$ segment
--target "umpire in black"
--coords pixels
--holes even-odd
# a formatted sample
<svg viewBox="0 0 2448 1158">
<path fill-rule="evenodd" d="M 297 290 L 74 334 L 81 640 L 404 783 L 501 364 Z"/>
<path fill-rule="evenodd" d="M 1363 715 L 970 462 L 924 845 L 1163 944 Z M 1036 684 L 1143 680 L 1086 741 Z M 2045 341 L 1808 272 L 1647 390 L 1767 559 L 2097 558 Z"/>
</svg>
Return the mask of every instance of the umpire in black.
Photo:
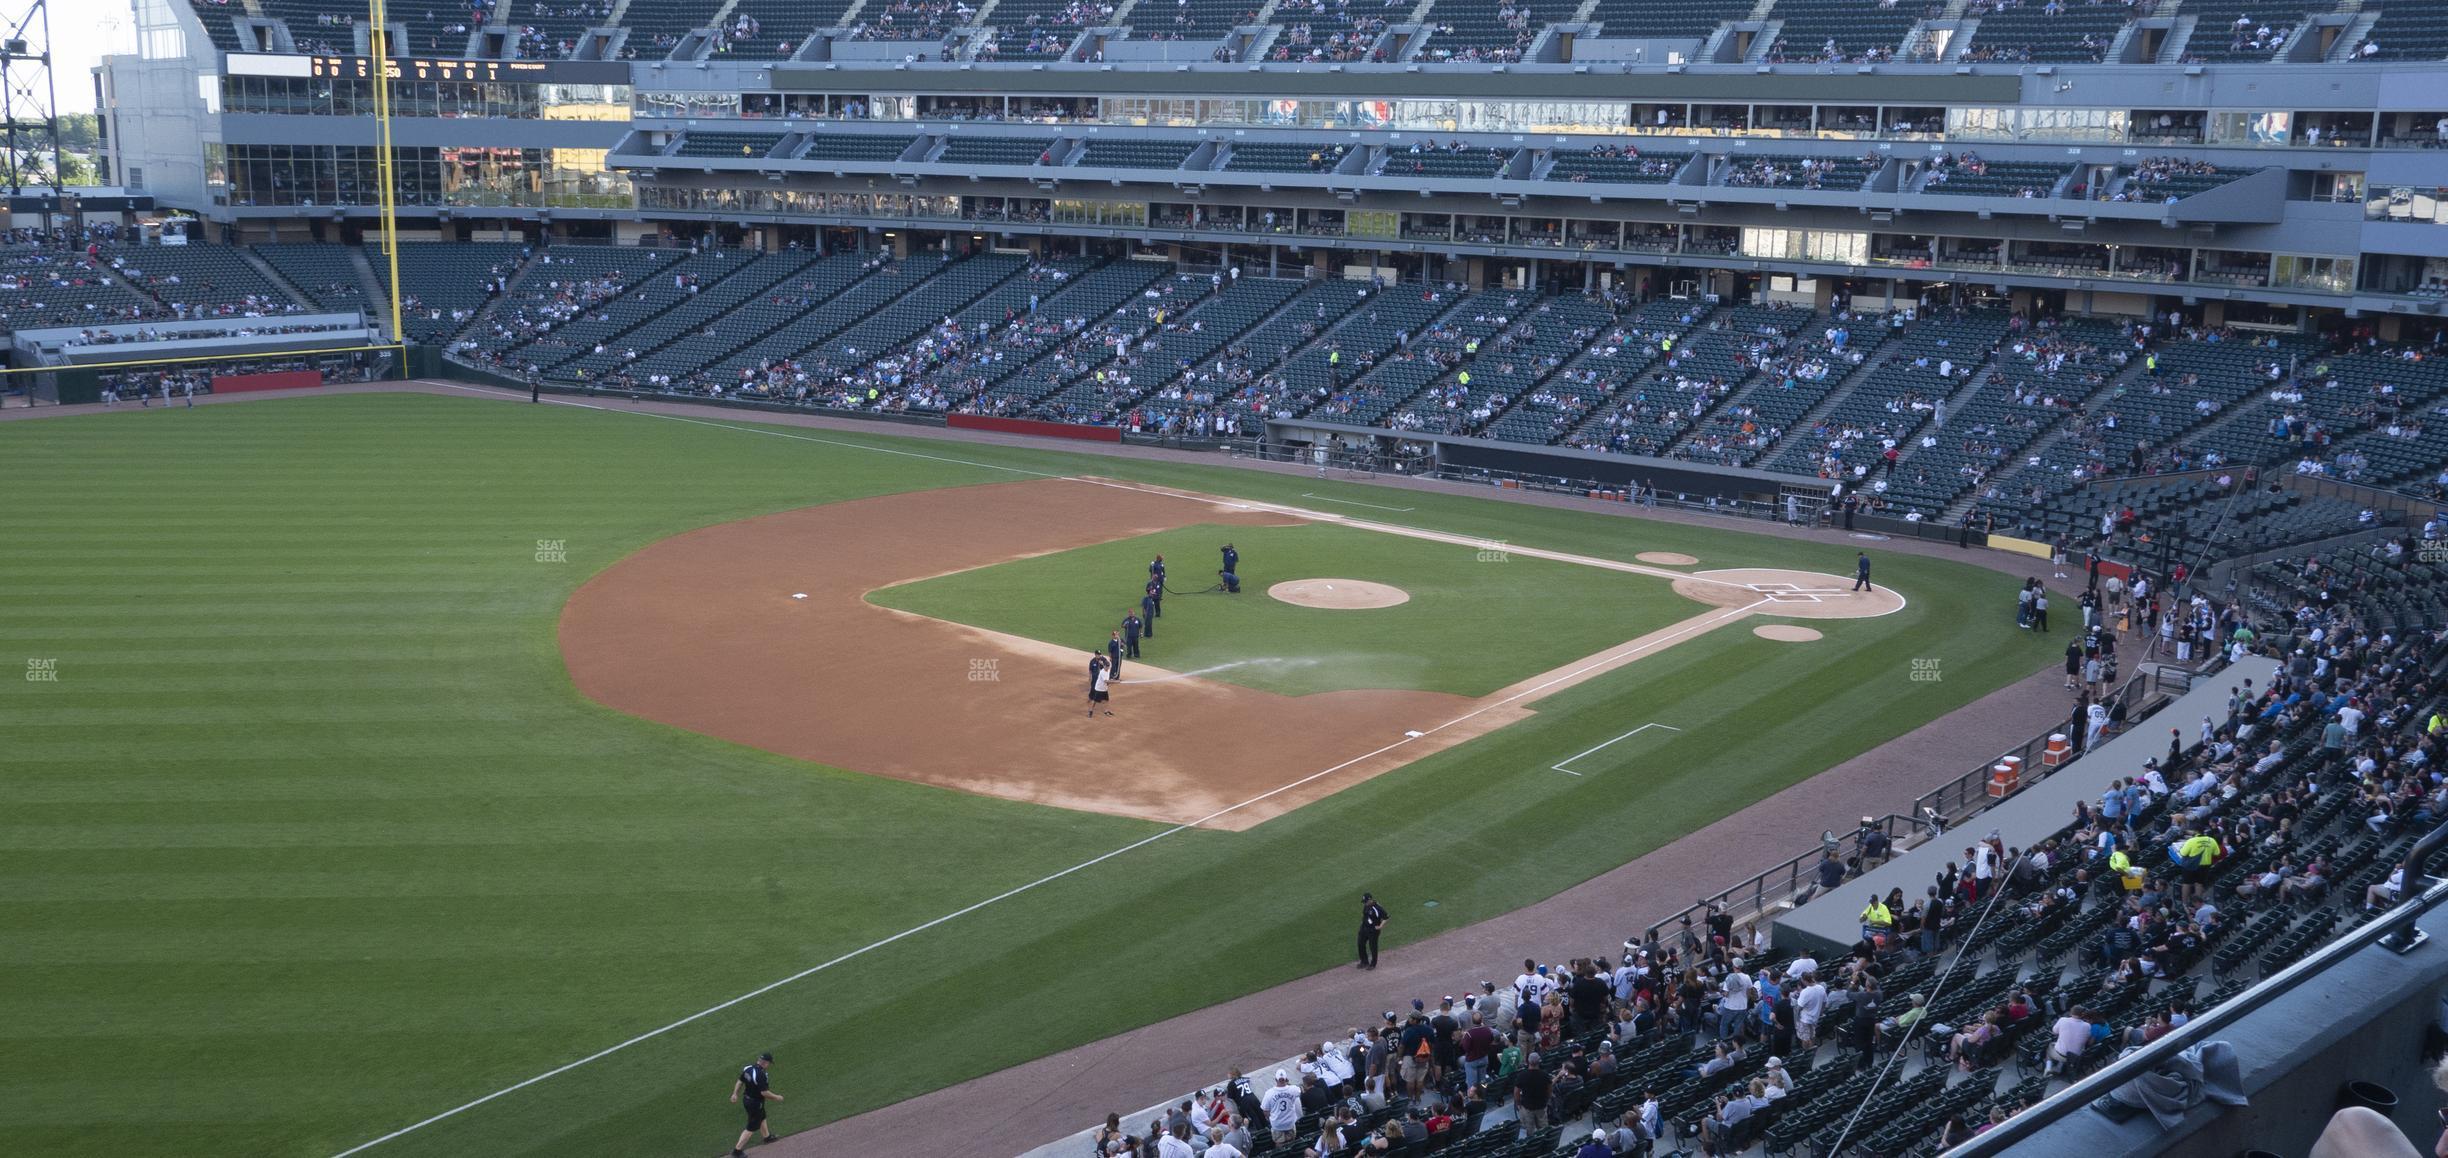
<svg viewBox="0 0 2448 1158">
<path fill-rule="evenodd" d="M 1361 921 L 1357 938 L 1358 957 L 1357 968 L 1371 969 L 1376 968 L 1380 936 L 1388 915 L 1385 909 L 1375 901 L 1372 894 L 1364 891 Z"/>
</svg>

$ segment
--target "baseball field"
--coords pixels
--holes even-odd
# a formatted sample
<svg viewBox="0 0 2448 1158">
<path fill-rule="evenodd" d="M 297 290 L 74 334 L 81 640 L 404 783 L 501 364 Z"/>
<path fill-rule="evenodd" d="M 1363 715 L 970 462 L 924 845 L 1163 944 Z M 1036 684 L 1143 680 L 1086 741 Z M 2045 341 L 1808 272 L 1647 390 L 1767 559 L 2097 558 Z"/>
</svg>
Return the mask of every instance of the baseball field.
<svg viewBox="0 0 2448 1158">
<path fill-rule="evenodd" d="M 1996 612 L 2013 581 L 1948 559 L 1878 555 L 1879 593 L 1852 595 L 1853 548 L 1476 498 L 1213 466 L 403 392 L 0 423 L 0 963 L 0 1154 L 712 1155 L 738 1130 L 725 1094 L 740 1062 L 771 1048 L 785 1128 L 804 1128 L 1345 962 L 1359 887 L 1389 900 L 1390 948 L 1546 898 L 2045 666 L 2053 652 Z M 1157 633 L 1113 688 L 1112 716 L 1085 714 L 1086 659 L 1136 602 L 1155 553 L 1172 575 Z M 1241 550 L 1241 594 L 1209 591 L 1224 541 Z M 1728 849 L 1729 880 L 1786 850 Z"/>
</svg>

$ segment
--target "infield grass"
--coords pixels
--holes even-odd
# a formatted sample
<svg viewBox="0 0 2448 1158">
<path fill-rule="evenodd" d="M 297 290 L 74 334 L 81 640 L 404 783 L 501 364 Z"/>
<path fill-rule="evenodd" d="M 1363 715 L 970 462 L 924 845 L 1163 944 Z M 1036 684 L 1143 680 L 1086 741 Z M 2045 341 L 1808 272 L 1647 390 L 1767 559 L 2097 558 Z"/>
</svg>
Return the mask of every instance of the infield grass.
<svg viewBox="0 0 2448 1158">
<path fill-rule="evenodd" d="M 924 788 L 795 762 L 618 714 L 574 694 L 554 644 L 558 608 L 588 575 L 656 539 L 717 521 L 898 490 L 1085 472 L 1301 506 L 1304 492 L 1416 508 L 1402 522 L 1590 555 L 1683 550 L 1714 566 L 1770 565 L 1846 573 L 1851 547 L 1209 467 L 433 396 L 374 394 L 0 423 L 12 488 L 0 524 L 0 1154 L 322 1158 L 1164 830 L 1161 826 Z M 1885 619 L 1820 623 L 1827 639 L 1798 647 L 1722 630 L 1557 694 L 1531 718 L 1242 833 L 1181 831 L 383 1145 L 372 1156 L 718 1154 L 738 1128 L 725 1097 L 735 1068 L 760 1048 L 778 1053 L 779 1127 L 797 1130 L 1342 962 L 1357 888 L 1374 883 L 1396 911 L 1387 950 L 1545 898 L 2048 664 L 2051 649 L 2002 615 L 2013 581 L 1943 560 L 1890 556 L 1879 573 L 1913 602 Z M 1554 761 L 1652 720 L 1685 729 L 1643 736 L 1554 774 Z M 1730 848 L 1730 879 L 1787 850 Z M 1913 660 L 1937 660 L 1943 681 L 1913 682 Z"/>
<path fill-rule="evenodd" d="M 1440 691 L 1476 698 L 1708 609 L 1674 594 L 1665 579 L 1342 526 L 1313 524 L 1276 527 L 1191 526 L 884 588 L 868 598 L 885 606 L 1090 651 L 1100 646 L 1135 603 L 1151 558 L 1167 558 L 1171 586 L 1158 636 L 1142 648 L 1145 662 L 1175 672 L 1208 671 L 1208 678 L 1288 695 L 1357 688 Z M 1293 606 L 1265 595 L 1270 583 L 1297 578 L 1342 578 L 1390 583 L 1412 596 L 1399 606 L 1359 610 Z M 1237 597 L 1210 590 L 1220 544 L 1229 541 L 1240 551 L 1244 589 Z"/>
</svg>

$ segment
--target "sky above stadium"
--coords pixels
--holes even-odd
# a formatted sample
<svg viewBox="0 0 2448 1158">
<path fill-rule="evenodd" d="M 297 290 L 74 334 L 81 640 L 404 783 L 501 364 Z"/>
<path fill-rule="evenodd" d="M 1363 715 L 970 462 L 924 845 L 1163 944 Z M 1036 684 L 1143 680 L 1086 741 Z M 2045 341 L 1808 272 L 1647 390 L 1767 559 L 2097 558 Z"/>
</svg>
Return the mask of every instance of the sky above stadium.
<svg viewBox="0 0 2448 1158">
<path fill-rule="evenodd" d="M 106 54 L 133 51 L 131 12 L 127 0 L 51 0 L 50 24 L 53 50 L 53 66 L 59 113 L 90 112 L 95 108 L 92 70 Z M 22 7 L 0 4 L 0 12 L 6 12 L 11 22 L 23 15 Z"/>
</svg>

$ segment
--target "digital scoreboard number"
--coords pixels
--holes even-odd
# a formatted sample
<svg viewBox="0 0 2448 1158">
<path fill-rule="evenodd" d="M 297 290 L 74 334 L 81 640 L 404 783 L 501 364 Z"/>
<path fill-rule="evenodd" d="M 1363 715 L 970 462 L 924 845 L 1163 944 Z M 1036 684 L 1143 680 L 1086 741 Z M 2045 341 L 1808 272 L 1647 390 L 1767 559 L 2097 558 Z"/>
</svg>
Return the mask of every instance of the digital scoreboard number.
<svg viewBox="0 0 2448 1158">
<path fill-rule="evenodd" d="M 609 79 L 625 78 L 626 67 L 614 64 L 608 78 L 602 67 L 584 69 L 585 77 L 566 77 L 558 74 L 582 71 L 567 68 L 564 62 L 509 60 L 482 60 L 439 58 L 392 58 L 387 63 L 391 80 L 477 81 L 531 82 L 565 80 L 583 83 L 602 83 Z M 310 66 L 312 77 L 371 79 L 372 61 L 366 57 L 312 56 Z"/>
</svg>

